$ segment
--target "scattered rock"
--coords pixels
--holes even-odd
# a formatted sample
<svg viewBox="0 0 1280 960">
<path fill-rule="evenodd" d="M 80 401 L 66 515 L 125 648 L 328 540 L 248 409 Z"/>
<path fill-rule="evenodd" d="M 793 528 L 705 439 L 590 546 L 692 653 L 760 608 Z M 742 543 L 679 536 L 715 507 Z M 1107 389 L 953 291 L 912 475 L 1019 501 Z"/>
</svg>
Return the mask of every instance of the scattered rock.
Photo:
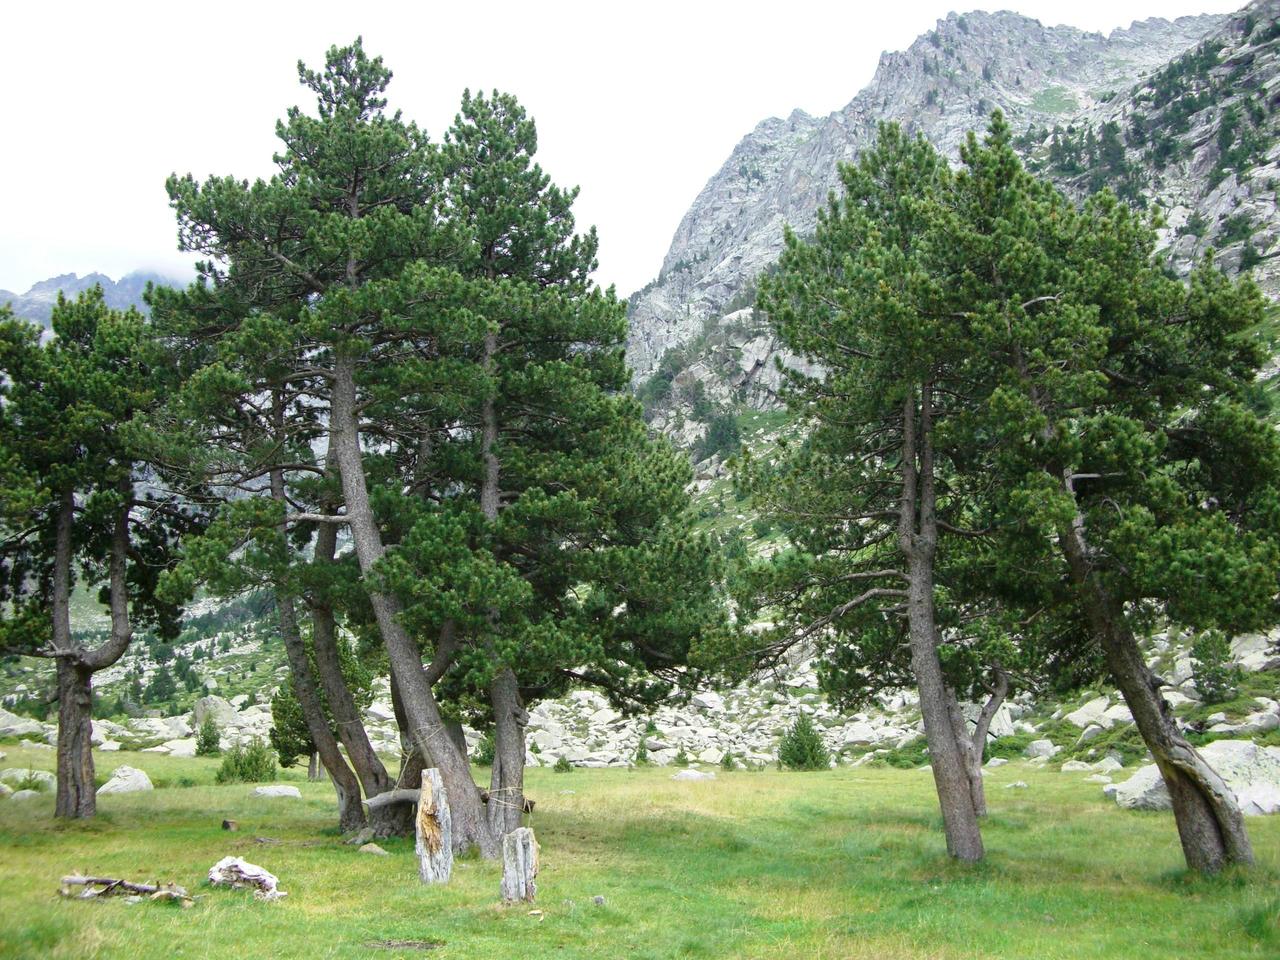
<svg viewBox="0 0 1280 960">
<path fill-rule="evenodd" d="M 153 785 L 145 771 L 126 765 L 116 768 L 110 779 L 97 790 L 97 795 L 149 791 L 154 789 Z"/>
<path fill-rule="evenodd" d="M 195 703 L 193 709 L 194 727 L 199 728 L 205 720 L 211 717 L 220 729 L 239 725 L 240 717 L 234 706 L 227 700 L 218 696 L 210 695 L 199 699 Z"/>
<path fill-rule="evenodd" d="M 1028 788 L 1028 784 L 1024 781 L 1015 781 L 1005 785 L 1004 789 L 1024 789 Z"/>
<path fill-rule="evenodd" d="M 301 798 L 301 794 L 297 787 L 289 785 L 269 785 L 265 786 L 259 786 L 252 791 L 251 796 L 256 797 L 282 798 L 286 797 L 291 798 Z"/>
<path fill-rule="evenodd" d="M 7 783 L 0 782 L 0 799 L 3 799 L 11 797 L 15 791 Z"/>
<path fill-rule="evenodd" d="M 1057 746 L 1047 739 L 1041 739 L 1030 742 L 1024 750 L 1024 755 L 1030 758 L 1048 759 L 1060 752 L 1062 748 Z"/>
<path fill-rule="evenodd" d="M 45 731 L 43 726 L 40 722 L 14 714 L 0 707 L 0 736 L 12 737 L 35 736 L 43 736 Z"/>
<path fill-rule="evenodd" d="M 1061 769 L 1062 772 L 1083 772 L 1092 770 L 1093 768 L 1089 763 L 1078 760 L 1071 760 L 1062 764 Z"/>
<path fill-rule="evenodd" d="M 985 765 L 986 767 L 991 768 L 999 767 L 1008 763 L 1008 759 L 997 757 L 992 757 Z"/>
<path fill-rule="evenodd" d="M 196 740 L 193 738 L 184 738 L 182 739 L 176 739 L 165 742 L 163 746 L 168 749 L 169 755 L 177 757 L 194 757 L 196 754 Z"/>
<path fill-rule="evenodd" d="M 15 801 L 22 801 L 34 799 L 41 797 L 43 795 L 38 791 L 27 789 L 22 789 L 13 793 L 11 799 Z"/>
<path fill-rule="evenodd" d="M 1086 729 L 1093 725 L 1103 725 L 1110 727 L 1110 723 L 1103 723 L 1103 718 L 1109 705 L 1109 698 L 1102 696 L 1089 701 L 1076 710 L 1066 714 L 1064 719 L 1078 727 Z"/>
<path fill-rule="evenodd" d="M 106 752 L 118 752 L 121 748 L 121 742 L 111 740 L 107 740 L 99 745 L 99 750 Z"/>
<path fill-rule="evenodd" d="M 388 852 L 375 843 L 371 842 L 363 843 L 358 849 L 358 852 L 381 856 L 389 856 Z"/>
<path fill-rule="evenodd" d="M 606 902 L 605 896 L 599 895 L 594 895 L 592 899 L 593 904 L 597 906 L 604 906 Z"/>
<path fill-rule="evenodd" d="M 714 780 L 715 776 L 714 772 L 691 769 L 685 769 L 680 771 L 671 777 L 672 780 L 681 781 L 693 781 Z"/>
<path fill-rule="evenodd" d="M 1217 740 L 1200 749 L 1201 754 L 1209 765 L 1221 776 L 1236 794 L 1242 810 L 1247 815 L 1260 815 L 1280 812 L 1280 747 L 1261 747 L 1248 740 Z M 1172 806 L 1166 786 L 1156 765 L 1150 764 L 1140 768 L 1129 780 L 1113 786 L 1111 793 L 1118 805 L 1126 809 L 1167 810 Z"/>
<path fill-rule="evenodd" d="M 373 840 L 375 836 L 375 831 L 369 827 L 365 827 L 361 829 L 350 838 L 344 842 L 349 845 L 362 846 Z"/>
</svg>

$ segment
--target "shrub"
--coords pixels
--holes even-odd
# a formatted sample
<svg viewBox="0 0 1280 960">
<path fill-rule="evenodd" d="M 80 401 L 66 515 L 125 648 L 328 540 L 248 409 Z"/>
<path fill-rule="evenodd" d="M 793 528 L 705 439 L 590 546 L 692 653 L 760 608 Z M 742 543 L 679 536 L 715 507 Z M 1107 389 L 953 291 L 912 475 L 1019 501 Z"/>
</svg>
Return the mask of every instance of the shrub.
<svg viewBox="0 0 1280 960">
<path fill-rule="evenodd" d="M 683 746 L 681 746 L 677 754 L 673 760 L 673 764 L 677 766 L 684 767 L 689 766 L 690 760 Z"/>
<path fill-rule="evenodd" d="M 644 735 L 642 735 L 639 741 L 635 754 L 634 761 L 637 766 L 647 765 L 649 761 Z"/>
<path fill-rule="evenodd" d="M 1193 682 L 1205 703 L 1214 704 L 1226 702 L 1235 696 L 1243 673 L 1231 660 L 1230 643 L 1221 631 L 1211 630 L 1204 633 L 1194 642 L 1191 652 L 1191 661 Z"/>
<path fill-rule="evenodd" d="M 275 779 L 277 772 L 276 761 L 271 749 L 261 738 L 255 737 L 247 746 L 239 743 L 227 751 L 214 779 L 220 784 L 244 782 L 263 782 Z"/>
<path fill-rule="evenodd" d="M 198 731 L 197 742 L 195 751 L 197 756 L 217 756 L 220 752 L 220 739 L 218 729 L 214 719 L 210 716 L 205 718 Z"/>
<path fill-rule="evenodd" d="M 732 771 L 736 769 L 736 764 L 731 752 L 726 751 L 721 759 L 720 764 L 723 771 Z"/>
<path fill-rule="evenodd" d="M 794 770 L 819 770 L 828 768 L 829 754 L 810 718 L 802 713 L 787 732 L 782 736 L 779 746 L 779 763 L 784 768 Z"/>
<path fill-rule="evenodd" d="M 474 763 L 480 766 L 489 767 L 493 766 L 495 755 L 495 743 L 492 732 L 486 732 L 477 743 L 473 758 Z"/>
<path fill-rule="evenodd" d="M 553 767 L 553 771 L 557 773 L 566 773 L 570 772 L 574 769 L 572 765 L 565 756 L 560 756 Z"/>
</svg>

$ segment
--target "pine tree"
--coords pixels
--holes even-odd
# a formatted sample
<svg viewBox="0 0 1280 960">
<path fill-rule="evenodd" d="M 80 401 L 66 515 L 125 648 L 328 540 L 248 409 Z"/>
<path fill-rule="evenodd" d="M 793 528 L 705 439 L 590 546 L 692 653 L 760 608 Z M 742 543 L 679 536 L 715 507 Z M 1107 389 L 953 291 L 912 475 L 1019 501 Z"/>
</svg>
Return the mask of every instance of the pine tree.
<svg viewBox="0 0 1280 960">
<path fill-rule="evenodd" d="M 9 612 L 0 624 L 0 651 L 51 657 L 57 664 L 58 720 L 56 816 L 74 818 L 95 815 L 94 763 L 90 746 L 93 674 L 115 663 L 125 652 L 138 625 L 150 625 L 163 640 L 176 636 L 180 596 L 163 599 L 157 594 L 158 576 L 175 562 L 175 538 L 197 522 L 190 509 L 176 507 L 162 495 L 149 441 L 148 418 L 178 377 L 169 358 L 138 312 L 108 309 L 98 287 L 70 301 L 60 297 L 52 315 L 52 336 L 43 340 L 40 327 L 14 318 L 7 308 L 0 308 L 0 602 Z M 70 597 L 77 580 L 99 588 L 99 599 L 110 608 L 111 626 L 107 638 L 94 648 L 70 629 Z"/>
</svg>

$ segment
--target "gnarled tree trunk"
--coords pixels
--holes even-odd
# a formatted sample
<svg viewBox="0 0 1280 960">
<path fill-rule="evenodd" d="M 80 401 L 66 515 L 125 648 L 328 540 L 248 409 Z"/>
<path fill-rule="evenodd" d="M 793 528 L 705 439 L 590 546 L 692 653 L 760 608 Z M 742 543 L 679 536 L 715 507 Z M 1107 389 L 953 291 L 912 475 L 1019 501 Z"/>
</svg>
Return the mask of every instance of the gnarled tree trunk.
<svg viewBox="0 0 1280 960">
<path fill-rule="evenodd" d="M 372 746 L 358 708 L 343 676 L 337 642 L 336 623 L 332 608 L 321 599 L 311 604 L 313 644 L 317 674 L 338 735 L 367 799 L 394 788 L 395 784 Z M 405 836 L 412 832 L 412 818 L 399 806 L 370 808 L 368 822 L 378 837 Z M 313 562 L 320 564 L 333 564 L 336 551 L 337 530 L 334 524 L 323 524 L 317 534 Z"/>
<path fill-rule="evenodd" d="M 982 776 L 982 753 L 970 731 L 961 706 L 953 690 L 947 687 L 948 709 L 969 787 L 970 795 L 975 815 L 979 817 L 986 816 L 987 812 L 984 782 Z"/>
<path fill-rule="evenodd" d="M 418 647 L 400 621 L 400 604 L 395 597 L 380 590 L 373 581 L 375 567 L 386 551 L 370 505 L 359 440 L 353 360 L 340 347 L 335 353 L 330 415 L 331 447 L 342 482 L 346 516 L 362 573 L 369 579 L 369 598 L 405 710 L 411 739 L 424 757 L 430 756 L 438 769 L 452 809 L 454 844 L 462 850 L 474 844 L 487 859 L 498 856 L 498 844 L 484 818 L 479 791 L 474 782 L 465 755 L 460 755 L 446 733 L 440 711 L 424 670 Z"/>
<path fill-rule="evenodd" d="M 59 721 L 57 739 L 55 817 L 88 818 L 96 814 L 95 770 L 91 742 L 92 720 L 92 674 L 113 665 L 124 653 L 132 639 L 126 577 L 132 486 L 127 480 L 120 484 L 122 503 L 117 512 L 111 540 L 108 576 L 111 628 L 109 638 L 93 651 L 80 646 L 71 633 L 69 606 L 71 589 L 72 543 L 75 510 L 74 493 L 69 488 L 61 495 L 55 529 L 55 554 L 52 591 L 52 646 L 56 662 Z"/>
<path fill-rule="evenodd" d="M 1132 714 L 1137 728 L 1153 757 L 1167 786 L 1187 866 L 1202 873 L 1214 873 L 1229 864 L 1253 864 L 1254 856 L 1239 806 L 1233 792 L 1180 732 L 1160 692 L 1162 684 L 1147 665 L 1126 618 L 1122 603 L 1112 596 L 1092 566 L 1083 517 L 1077 514 L 1072 524 L 1060 532 L 1059 540 L 1075 584 L 1079 590 L 1091 628 L 1102 645 L 1110 673 Z M 1064 479 L 1064 488 L 1073 493 L 1070 478 Z"/>
<path fill-rule="evenodd" d="M 523 778 L 525 761 L 525 730 L 529 717 L 522 704 L 516 678 L 508 666 L 498 671 L 490 685 L 490 698 L 494 716 L 494 757 L 487 809 L 490 825 L 496 835 L 503 836 L 520 827 L 524 808 Z"/>
</svg>

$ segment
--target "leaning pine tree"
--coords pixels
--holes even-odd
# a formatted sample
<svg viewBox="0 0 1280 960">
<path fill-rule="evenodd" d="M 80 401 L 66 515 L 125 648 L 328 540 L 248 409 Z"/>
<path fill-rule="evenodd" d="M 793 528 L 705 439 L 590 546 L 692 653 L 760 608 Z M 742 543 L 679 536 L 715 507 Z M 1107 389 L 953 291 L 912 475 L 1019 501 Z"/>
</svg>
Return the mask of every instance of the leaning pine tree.
<svg viewBox="0 0 1280 960">
<path fill-rule="evenodd" d="M 1019 533 L 1040 551 L 1036 566 L 1056 568 L 1100 649 L 1169 790 L 1187 865 L 1206 872 L 1254 858 L 1236 798 L 1179 729 L 1137 641 L 1137 618 L 1154 614 L 1191 629 L 1235 632 L 1263 629 L 1277 621 L 1277 572 L 1280 568 L 1280 440 L 1250 406 L 1251 386 L 1262 357 L 1246 331 L 1262 319 L 1262 296 L 1248 278 L 1230 282 L 1209 260 L 1183 281 L 1170 278 L 1156 254 L 1154 230 L 1106 192 L 1076 209 L 1050 186 L 1027 175 L 1011 147 L 1008 126 L 998 114 L 984 143 L 969 139 L 956 185 L 957 222 L 942 270 L 964 305 L 964 316 L 988 345 L 989 376 L 999 380 L 979 432 L 989 444 L 984 461 L 992 507 L 1008 535 Z"/>
</svg>

